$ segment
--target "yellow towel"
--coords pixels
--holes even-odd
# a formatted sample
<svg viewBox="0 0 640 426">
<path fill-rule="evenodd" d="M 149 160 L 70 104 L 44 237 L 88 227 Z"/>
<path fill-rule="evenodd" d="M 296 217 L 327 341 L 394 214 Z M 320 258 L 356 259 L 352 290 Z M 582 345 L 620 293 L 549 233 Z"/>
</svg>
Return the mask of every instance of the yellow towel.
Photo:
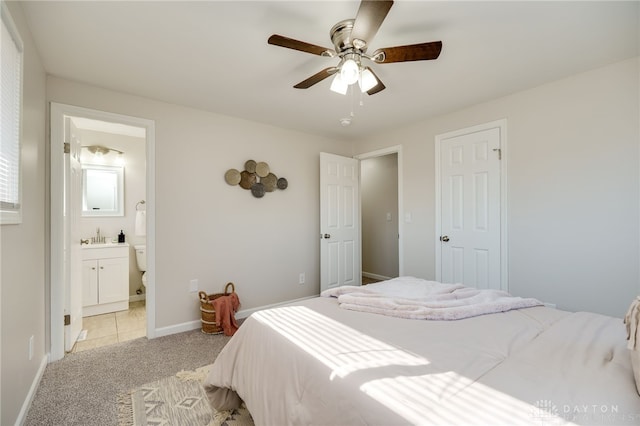
<svg viewBox="0 0 640 426">
<path fill-rule="evenodd" d="M 640 338 L 638 335 L 639 326 L 640 322 L 640 296 L 638 296 L 632 303 L 626 315 L 625 314 L 624 322 L 626 326 L 627 333 L 628 347 L 631 350 L 637 350 Z"/>
</svg>

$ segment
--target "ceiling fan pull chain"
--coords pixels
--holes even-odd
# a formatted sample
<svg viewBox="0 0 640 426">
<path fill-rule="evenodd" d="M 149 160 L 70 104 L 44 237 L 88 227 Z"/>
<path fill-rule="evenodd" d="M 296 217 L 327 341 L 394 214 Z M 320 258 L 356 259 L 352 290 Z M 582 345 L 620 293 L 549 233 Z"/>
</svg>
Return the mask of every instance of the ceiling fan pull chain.
<svg viewBox="0 0 640 426">
<path fill-rule="evenodd" d="M 355 115 L 354 111 L 355 97 L 355 85 L 351 85 L 349 88 L 349 89 L 351 93 L 351 109 L 350 116 L 353 118 Z"/>
</svg>

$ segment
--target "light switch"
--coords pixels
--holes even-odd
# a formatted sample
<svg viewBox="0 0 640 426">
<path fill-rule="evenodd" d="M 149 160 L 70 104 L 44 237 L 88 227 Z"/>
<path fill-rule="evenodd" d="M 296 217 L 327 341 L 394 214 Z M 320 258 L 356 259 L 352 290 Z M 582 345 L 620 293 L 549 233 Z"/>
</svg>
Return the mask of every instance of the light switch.
<svg viewBox="0 0 640 426">
<path fill-rule="evenodd" d="M 390 212 L 386 213 L 386 219 L 387 221 L 391 221 L 392 220 L 392 216 Z"/>
<path fill-rule="evenodd" d="M 405 213 L 404 218 L 406 223 L 411 223 L 412 221 L 412 217 L 411 213 Z"/>
</svg>

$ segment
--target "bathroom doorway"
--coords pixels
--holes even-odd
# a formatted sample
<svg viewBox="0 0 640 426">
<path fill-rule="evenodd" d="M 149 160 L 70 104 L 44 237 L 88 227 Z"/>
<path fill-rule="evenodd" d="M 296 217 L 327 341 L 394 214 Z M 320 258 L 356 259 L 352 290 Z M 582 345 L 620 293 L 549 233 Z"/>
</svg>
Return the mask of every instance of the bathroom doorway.
<svg viewBox="0 0 640 426">
<path fill-rule="evenodd" d="M 96 347 L 144 336 L 154 337 L 155 302 L 153 285 L 154 267 L 154 174 L 154 121 L 60 104 L 51 103 L 51 226 L 50 243 L 51 291 L 50 328 L 52 360 L 61 359 L 66 352 Z M 109 257 L 109 250 L 115 247 L 119 254 L 128 253 L 127 258 L 120 257 L 120 301 L 114 302 L 106 295 L 101 303 L 86 300 L 90 291 L 86 286 L 89 262 L 84 258 L 90 246 Z M 89 170 L 104 171 L 121 170 L 121 209 L 111 211 L 108 207 L 117 197 L 100 203 L 99 207 L 87 206 L 87 178 Z M 69 218 L 69 192 L 65 182 L 66 161 L 65 147 L 66 143 L 79 146 L 83 166 L 82 193 L 84 201 L 80 218 Z M 144 243 L 147 248 L 147 286 L 143 286 L 141 280 L 142 272 L 138 269 L 134 247 Z M 142 207 L 145 211 L 146 227 L 136 226 L 136 213 Z M 85 277 L 79 285 L 77 271 L 84 267 Z M 118 189 L 104 188 L 99 191 L 99 195 L 109 194 Z M 118 244 L 119 234 L 124 235 L 125 244 Z M 81 331 L 77 336 L 70 330 L 77 330 L 81 321 Z M 77 297 L 78 287 L 85 296 Z M 78 319 L 78 302 L 82 313 Z M 93 269 L 102 269 L 97 262 Z M 61 317 L 67 325 L 61 327 Z M 75 249 L 82 245 L 85 251 Z"/>
</svg>

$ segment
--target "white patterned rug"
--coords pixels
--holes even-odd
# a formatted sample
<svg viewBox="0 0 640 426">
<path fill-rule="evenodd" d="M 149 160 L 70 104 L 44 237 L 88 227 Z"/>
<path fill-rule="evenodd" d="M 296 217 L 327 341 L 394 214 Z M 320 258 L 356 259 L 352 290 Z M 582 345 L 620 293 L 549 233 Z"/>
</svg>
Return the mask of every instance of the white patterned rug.
<svg viewBox="0 0 640 426">
<path fill-rule="evenodd" d="M 206 377 L 211 366 L 207 365 L 193 371 L 182 371 L 173 376 L 165 378 L 155 382 L 143 385 L 125 394 L 118 395 L 118 425 L 123 426 L 164 425 L 240 426 L 253 426 L 253 421 L 248 411 L 244 406 L 239 409 L 219 412 L 212 408 L 201 383 Z"/>
</svg>

